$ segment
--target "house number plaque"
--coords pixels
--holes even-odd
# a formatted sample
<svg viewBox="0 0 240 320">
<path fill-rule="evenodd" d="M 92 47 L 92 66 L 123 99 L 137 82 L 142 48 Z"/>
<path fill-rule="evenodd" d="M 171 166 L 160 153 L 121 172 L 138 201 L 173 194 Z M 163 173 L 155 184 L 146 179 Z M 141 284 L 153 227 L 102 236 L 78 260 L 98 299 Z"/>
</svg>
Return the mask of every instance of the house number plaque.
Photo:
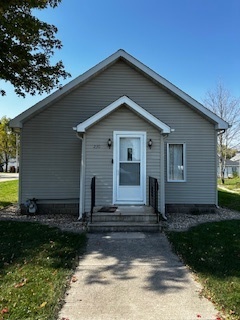
<svg viewBox="0 0 240 320">
<path fill-rule="evenodd" d="M 100 149 L 102 147 L 99 145 L 93 145 L 93 149 Z"/>
</svg>

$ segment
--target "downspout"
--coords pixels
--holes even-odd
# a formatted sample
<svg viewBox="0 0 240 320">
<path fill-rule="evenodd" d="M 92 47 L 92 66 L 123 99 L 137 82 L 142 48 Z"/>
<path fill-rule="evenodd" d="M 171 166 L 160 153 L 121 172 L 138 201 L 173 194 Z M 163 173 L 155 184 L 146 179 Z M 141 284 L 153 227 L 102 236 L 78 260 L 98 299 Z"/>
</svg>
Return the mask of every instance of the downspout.
<svg viewBox="0 0 240 320">
<path fill-rule="evenodd" d="M 217 134 L 218 136 L 225 133 L 226 131 L 226 129 L 224 129 L 220 130 Z"/>
<path fill-rule="evenodd" d="M 218 148 L 218 136 L 219 136 L 225 133 L 227 129 L 220 129 L 222 130 L 217 130 L 216 139 L 216 154 L 218 155 L 217 146 Z M 218 189 L 217 178 L 216 180 L 216 204 L 215 202 L 216 208 L 219 208 L 219 204 L 218 201 L 219 203 L 218 194 Z M 216 166 L 217 164 L 216 171 L 216 179 L 217 177 L 219 164 L 218 156 L 216 158 Z M 229 129 L 231 126 L 233 125 L 229 125 Z M 221 171 L 220 173 L 220 178 L 221 176 Z"/>
<path fill-rule="evenodd" d="M 80 173 L 80 185 L 79 204 L 79 215 L 78 220 L 81 220 L 84 212 L 84 196 L 85 182 L 84 184 L 85 178 L 85 137 L 84 133 L 80 134 L 81 133 L 77 132 L 76 133 L 77 138 L 81 140 L 82 144 L 81 156 Z M 76 128 L 72 128 L 75 130 L 76 130 Z"/>
<path fill-rule="evenodd" d="M 164 151 L 165 149 L 164 142 L 164 138 L 165 138 L 162 134 L 161 136 L 161 150 L 160 148 L 161 155 L 161 159 L 160 168 L 161 176 L 160 193 L 161 204 L 160 211 L 162 216 L 164 220 L 167 220 L 167 218 L 165 214 L 165 155 Z"/>
<path fill-rule="evenodd" d="M 161 186 L 160 191 L 161 197 L 163 200 L 161 206 L 161 213 L 164 220 L 167 220 L 165 209 L 165 151 L 165 145 L 164 141 L 169 135 L 169 133 L 165 134 L 162 134 L 161 137 L 161 153 L 162 157 L 161 166 L 161 170 L 163 182 L 161 182 Z M 175 131 L 175 129 L 170 129 L 170 133 L 176 132 Z"/>
</svg>

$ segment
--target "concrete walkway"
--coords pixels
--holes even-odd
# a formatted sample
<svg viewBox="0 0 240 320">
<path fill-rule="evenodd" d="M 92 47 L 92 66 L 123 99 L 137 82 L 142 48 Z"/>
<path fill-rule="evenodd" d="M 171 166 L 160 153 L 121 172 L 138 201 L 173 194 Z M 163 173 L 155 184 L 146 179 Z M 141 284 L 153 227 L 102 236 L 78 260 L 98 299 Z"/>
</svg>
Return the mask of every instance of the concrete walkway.
<svg viewBox="0 0 240 320">
<path fill-rule="evenodd" d="M 160 320 L 190 320 L 199 319 L 204 320 L 217 319 L 217 312 L 209 301 L 199 296 L 201 288 L 187 269 L 172 252 L 169 244 L 164 234 L 160 233 L 154 234 L 132 233 L 112 233 L 107 235 L 99 234 L 90 234 L 86 253 L 81 259 L 66 297 L 66 301 L 59 315 L 59 320 L 67 319 L 72 320 L 104 320 L 149 320 L 153 319 Z"/>
<path fill-rule="evenodd" d="M 4 173 L 0 172 L 0 182 L 8 181 L 12 180 L 16 180 L 19 179 L 19 174 L 17 173 Z"/>
<path fill-rule="evenodd" d="M 221 185 L 218 185 L 218 188 L 224 191 L 236 194 L 240 195 L 239 194 L 240 189 L 235 190 L 231 190 Z"/>
</svg>

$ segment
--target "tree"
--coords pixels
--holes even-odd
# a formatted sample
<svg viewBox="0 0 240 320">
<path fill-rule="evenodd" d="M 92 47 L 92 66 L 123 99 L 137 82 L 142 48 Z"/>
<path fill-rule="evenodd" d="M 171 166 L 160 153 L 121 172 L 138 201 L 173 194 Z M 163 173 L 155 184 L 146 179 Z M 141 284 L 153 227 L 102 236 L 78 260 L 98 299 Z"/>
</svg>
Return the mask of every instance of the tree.
<svg viewBox="0 0 240 320">
<path fill-rule="evenodd" d="M 239 150 L 230 147 L 228 148 L 224 147 L 224 154 L 226 154 L 226 159 L 230 159 L 236 155 L 238 151 Z"/>
<path fill-rule="evenodd" d="M 219 165 L 221 176 L 222 183 L 224 183 L 224 174 L 226 165 L 226 161 L 229 148 L 237 148 L 240 144 L 239 145 L 240 137 L 240 99 L 233 97 L 229 91 L 225 88 L 222 82 L 218 82 L 215 89 L 207 92 L 206 97 L 204 101 L 205 106 L 216 114 L 224 120 L 229 123 L 230 127 L 228 130 L 220 132 L 218 135 L 218 145 L 219 161 Z"/>
<path fill-rule="evenodd" d="M 62 49 L 61 41 L 55 38 L 57 31 L 56 27 L 40 20 L 32 14 L 32 9 L 44 9 L 50 6 L 54 8 L 60 4 L 61 0 L 1 0 L 0 5 L 0 41 L 1 45 L 0 56 L 0 79 L 11 83 L 14 87 L 17 95 L 25 97 L 26 92 L 34 96 L 37 93 L 41 94 L 59 86 L 60 82 L 60 78 L 66 79 L 70 74 L 65 71 L 62 61 L 57 62 L 55 65 L 51 65 L 50 60 L 54 53 L 54 49 Z M 3 90 L 0 90 L 1 96 L 7 93 Z"/>
<path fill-rule="evenodd" d="M 10 127 L 9 128 L 9 123 L 10 119 L 5 116 L 1 118 L 0 123 L 0 156 L 1 162 L 4 162 L 6 166 L 4 171 L 8 172 L 8 165 L 10 158 L 15 157 L 16 157 L 18 142 L 18 135 L 12 131 Z"/>
</svg>

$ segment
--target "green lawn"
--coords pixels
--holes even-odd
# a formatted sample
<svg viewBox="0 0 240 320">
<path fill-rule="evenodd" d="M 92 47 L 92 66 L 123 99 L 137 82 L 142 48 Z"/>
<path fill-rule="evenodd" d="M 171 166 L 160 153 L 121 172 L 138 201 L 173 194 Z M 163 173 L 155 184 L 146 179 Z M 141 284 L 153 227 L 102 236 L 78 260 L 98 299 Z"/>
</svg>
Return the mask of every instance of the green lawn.
<svg viewBox="0 0 240 320">
<path fill-rule="evenodd" d="M 219 205 L 222 207 L 226 207 L 230 209 L 240 211 L 240 178 L 236 178 L 232 179 L 226 179 L 224 185 L 220 184 L 220 180 L 219 183 L 218 195 L 219 197 Z"/>
<path fill-rule="evenodd" d="M 65 233 L 49 227 L 31 223 L 12 222 L 2 221 L 0 225 L 0 320 L 4 319 L 54 320 L 57 313 L 69 279 L 73 269 L 76 265 L 76 257 L 79 249 L 83 250 L 86 240 L 85 235 L 80 235 Z M 204 287 L 203 294 L 217 304 L 220 309 L 225 310 L 228 319 L 240 319 L 240 220 L 209 223 L 192 228 L 186 232 L 169 232 L 168 236 L 174 248 L 186 264 L 196 273 Z M 17 201 L 17 191 L 18 181 L 0 182 L 0 209 Z M 240 194 L 219 190 L 219 202 L 221 206 L 240 211 Z M 227 179 L 224 186 L 225 187 L 238 192 L 240 179 Z"/>
<path fill-rule="evenodd" d="M 18 180 L 13 180 L 11 181 L 1 182 L 0 185 L 0 209 L 1 209 L 13 203 L 16 203 L 18 199 Z"/>
<path fill-rule="evenodd" d="M 221 180 L 218 180 L 218 184 L 220 188 L 223 187 L 231 191 L 233 191 L 239 194 L 240 196 L 240 177 L 236 177 L 238 178 L 230 179 L 225 179 L 224 185 L 223 183 L 222 185 Z"/>
<path fill-rule="evenodd" d="M 230 209 L 240 211 L 240 194 L 231 193 L 227 191 L 219 190 L 218 192 L 219 200 L 219 204 L 221 207 L 225 207 Z"/>
<path fill-rule="evenodd" d="M 69 280 L 78 261 L 79 253 L 83 252 L 85 247 L 86 238 L 85 234 L 78 234 L 63 232 L 56 228 L 53 228 L 35 223 L 7 221 L 0 221 L 0 319 L 6 319 L 13 320 L 17 319 L 32 320 L 51 320 L 56 319 L 56 316 L 61 306 L 61 302 L 69 282 Z"/>
<path fill-rule="evenodd" d="M 240 220 L 234 220 L 230 221 L 214 222 L 200 225 L 192 228 L 186 232 L 168 232 L 169 239 L 174 249 L 182 259 L 197 275 L 204 288 L 202 294 L 217 304 L 218 308 L 226 313 L 228 319 L 240 319 Z"/>
</svg>

